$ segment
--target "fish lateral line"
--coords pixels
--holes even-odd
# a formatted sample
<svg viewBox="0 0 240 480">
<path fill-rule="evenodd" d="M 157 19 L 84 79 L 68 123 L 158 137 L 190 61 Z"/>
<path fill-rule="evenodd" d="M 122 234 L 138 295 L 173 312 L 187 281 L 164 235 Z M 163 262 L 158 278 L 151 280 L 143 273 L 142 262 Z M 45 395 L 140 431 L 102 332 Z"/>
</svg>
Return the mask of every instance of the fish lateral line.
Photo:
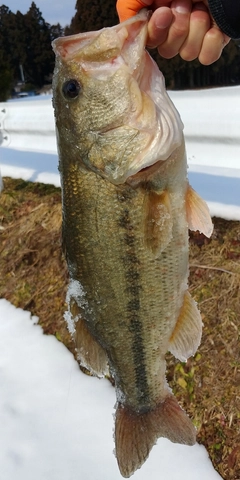
<svg viewBox="0 0 240 480">
<path fill-rule="evenodd" d="M 141 270 L 141 260 L 137 257 L 135 245 L 136 244 L 136 240 L 134 232 L 134 226 L 132 225 L 130 213 L 128 208 L 123 207 L 123 210 L 118 221 L 118 223 L 126 232 L 123 238 L 126 247 L 125 255 L 123 259 L 126 282 L 125 290 L 129 296 L 126 308 L 126 322 L 128 325 L 128 329 L 131 334 L 132 353 L 134 362 L 135 379 L 135 383 L 139 399 L 139 404 L 149 404 L 149 393 L 146 366 L 146 358 L 143 334 L 143 327 L 140 312 L 141 308 L 140 293 L 141 289 L 142 291 L 140 268 Z"/>
</svg>

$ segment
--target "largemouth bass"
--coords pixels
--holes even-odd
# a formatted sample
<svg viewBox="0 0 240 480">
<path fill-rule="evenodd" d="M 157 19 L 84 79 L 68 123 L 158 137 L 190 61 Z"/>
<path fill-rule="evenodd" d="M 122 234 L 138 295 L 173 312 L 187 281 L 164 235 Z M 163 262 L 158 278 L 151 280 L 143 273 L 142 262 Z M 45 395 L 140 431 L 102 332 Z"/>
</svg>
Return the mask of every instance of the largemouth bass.
<svg viewBox="0 0 240 480">
<path fill-rule="evenodd" d="M 181 362 L 194 354 L 200 342 L 202 325 L 200 314 L 188 291 L 188 228 L 201 231 L 210 237 L 212 225 L 207 206 L 191 188 L 187 180 L 187 169 L 182 122 L 165 89 L 163 76 L 145 49 L 147 30 L 148 13 L 144 10 L 135 17 L 114 27 L 57 39 L 53 43 L 56 59 L 53 87 L 53 100 L 56 121 L 62 188 L 63 222 L 63 244 L 71 279 L 67 296 L 69 307 L 67 317 L 69 329 L 75 339 L 79 360 L 89 371 L 98 376 L 104 376 L 109 371 L 115 382 L 117 397 L 115 435 L 116 456 L 121 474 L 127 478 L 143 464 L 158 437 L 164 436 L 175 442 L 191 445 L 195 444 L 196 432 L 190 419 L 180 407 L 172 394 L 165 377 L 165 354 L 169 349 Z"/>
</svg>

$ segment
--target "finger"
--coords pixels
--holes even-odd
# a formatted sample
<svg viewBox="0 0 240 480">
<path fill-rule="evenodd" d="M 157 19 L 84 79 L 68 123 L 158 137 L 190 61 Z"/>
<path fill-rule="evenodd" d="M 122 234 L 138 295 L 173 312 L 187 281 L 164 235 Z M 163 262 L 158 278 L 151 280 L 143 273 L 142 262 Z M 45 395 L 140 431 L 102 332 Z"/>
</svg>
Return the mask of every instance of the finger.
<svg viewBox="0 0 240 480">
<path fill-rule="evenodd" d="M 156 10 L 153 14 L 149 21 L 148 26 L 148 34 L 147 47 L 154 48 L 163 43 L 166 39 L 168 35 L 169 28 L 171 24 L 173 19 L 173 15 L 171 9 L 166 7 L 161 7 Z"/>
<path fill-rule="evenodd" d="M 171 58 L 175 56 L 179 51 L 184 42 L 188 35 L 189 30 L 189 26 L 190 16 L 192 8 L 192 4 L 191 0 L 174 0 L 171 5 L 173 16 L 173 21 L 171 26 L 169 30 L 168 36 L 165 42 L 157 48 L 160 54 L 160 55 L 166 58 Z"/>
<path fill-rule="evenodd" d="M 190 17 L 189 34 L 179 52 L 181 57 L 185 60 L 190 61 L 195 59 L 199 56 L 202 46 L 204 38 L 207 32 L 210 28 L 211 23 L 208 10 L 203 3 L 198 3 L 193 9 L 192 13 Z"/>
<path fill-rule="evenodd" d="M 223 48 L 230 42 L 230 38 L 223 34 L 217 26 L 213 26 L 206 34 L 203 41 L 201 51 L 199 57 L 199 61 L 204 65 L 209 65 L 213 63 L 219 59 L 221 55 Z"/>
<path fill-rule="evenodd" d="M 120 22 L 124 21 L 129 18 L 133 16 L 141 10 L 142 8 L 147 7 L 153 3 L 153 0 L 143 0 L 145 1 L 139 0 L 117 0 L 116 7 Z"/>
</svg>

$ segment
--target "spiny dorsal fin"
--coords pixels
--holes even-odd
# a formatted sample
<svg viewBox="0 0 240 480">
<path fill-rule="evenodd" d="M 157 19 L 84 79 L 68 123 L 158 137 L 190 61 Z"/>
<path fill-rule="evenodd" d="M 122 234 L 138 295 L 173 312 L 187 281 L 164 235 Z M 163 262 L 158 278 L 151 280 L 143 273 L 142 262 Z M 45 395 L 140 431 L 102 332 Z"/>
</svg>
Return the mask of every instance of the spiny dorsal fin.
<svg viewBox="0 0 240 480">
<path fill-rule="evenodd" d="M 194 355 L 199 345 L 201 340 L 202 328 L 202 321 L 201 316 L 196 303 L 189 293 L 188 290 L 184 296 L 183 304 L 181 308 L 179 316 L 173 332 L 170 338 L 169 351 L 177 358 L 181 361 L 186 361 L 190 356 Z"/>
<path fill-rule="evenodd" d="M 121 475 L 126 478 L 130 477 L 146 461 L 153 446 L 159 437 L 165 437 L 175 443 L 179 443 L 189 445 L 194 445 L 196 440 L 196 430 L 188 416 L 180 407 L 177 401 L 173 395 L 168 394 L 164 401 L 160 403 L 153 409 L 144 413 L 139 413 L 135 412 L 126 406 L 119 404 L 117 408 L 115 433 L 116 455 Z"/>
<path fill-rule="evenodd" d="M 145 223 L 145 232 L 144 239 L 145 237 L 146 246 L 156 255 L 161 253 L 166 247 L 170 241 L 172 237 L 172 221 L 170 201 L 168 192 L 164 191 L 160 193 L 158 193 L 151 191 L 147 193 L 145 203 L 146 212 Z"/>
<path fill-rule="evenodd" d="M 206 203 L 196 192 L 189 184 L 188 186 L 186 196 L 186 210 L 188 226 L 190 230 L 194 231 L 198 230 L 206 236 L 209 237 L 211 236 L 213 230 L 213 226 L 210 214 L 209 209 Z"/>
</svg>

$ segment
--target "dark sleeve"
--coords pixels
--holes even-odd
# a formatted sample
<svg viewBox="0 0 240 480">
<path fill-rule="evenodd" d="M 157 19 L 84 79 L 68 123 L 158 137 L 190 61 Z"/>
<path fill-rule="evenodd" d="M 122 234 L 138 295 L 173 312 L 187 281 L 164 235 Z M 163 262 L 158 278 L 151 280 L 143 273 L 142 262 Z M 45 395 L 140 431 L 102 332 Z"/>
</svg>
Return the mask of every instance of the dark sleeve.
<svg viewBox="0 0 240 480">
<path fill-rule="evenodd" d="M 234 39 L 240 38 L 240 0 L 209 0 L 208 2 L 211 13 L 214 19 L 221 30 L 230 37 Z"/>
</svg>

